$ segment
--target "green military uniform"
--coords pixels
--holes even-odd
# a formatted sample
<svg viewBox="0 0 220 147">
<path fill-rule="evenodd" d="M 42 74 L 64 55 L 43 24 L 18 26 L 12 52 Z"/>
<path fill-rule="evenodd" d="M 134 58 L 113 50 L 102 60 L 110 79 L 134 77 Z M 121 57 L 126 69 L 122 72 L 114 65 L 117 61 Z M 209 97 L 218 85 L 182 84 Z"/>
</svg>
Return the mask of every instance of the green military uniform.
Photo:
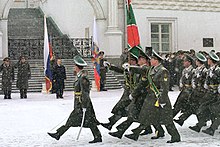
<svg viewBox="0 0 220 147">
<path fill-rule="evenodd" d="M 210 52 L 209 55 L 209 59 L 213 61 L 214 63 L 208 70 L 207 75 L 204 86 L 207 90 L 206 94 L 203 96 L 206 100 L 206 102 L 202 103 L 198 109 L 197 111 L 198 121 L 200 121 L 196 124 L 197 125 L 189 128 L 197 132 L 199 132 L 206 122 L 207 121 L 211 119 L 212 121 L 212 125 L 207 129 L 202 131 L 210 135 L 214 135 L 215 130 L 217 129 L 220 123 L 220 108 L 219 110 L 220 104 L 219 98 L 220 88 L 220 68 L 217 64 L 218 60 L 219 62 L 219 58 L 214 52 Z"/>
<path fill-rule="evenodd" d="M 114 107 L 111 112 L 111 113 L 115 114 L 109 118 L 109 123 L 102 123 L 101 125 L 106 128 L 110 130 L 111 130 L 112 126 L 121 118 L 123 117 L 127 117 L 128 115 L 128 107 L 131 102 L 129 96 L 133 90 L 136 86 L 138 82 L 138 75 L 135 73 L 113 65 L 111 65 L 110 64 L 109 69 L 119 73 L 124 74 L 125 81 L 124 86 L 124 91 L 121 98 L 120 99 Z"/>
<path fill-rule="evenodd" d="M 106 61 L 106 59 L 102 58 L 99 59 L 100 69 L 100 91 L 105 91 L 108 89 L 105 89 L 106 79 L 107 68 L 104 66 L 104 61 Z M 105 52 L 101 51 L 99 53 L 100 56 L 101 54 L 104 55 L 104 53 Z"/>
<path fill-rule="evenodd" d="M 184 61 L 185 60 L 190 61 L 191 63 L 191 65 L 183 70 L 182 72 L 182 76 L 180 80 L 180 87 L 181 91 L 173 107 L 174 107 L 173 112 L 173 117 L 175 117 L 177 113 L 181 111 L 182 112 L 187 111 L 189 107 L 190 104 L 188 103 L 188 99 L 190 95 L 192 92 L 192 83 L 191 85 L 194 69 L 192 65 L 192 63 L 193 59 L 188 55 L 185 55 Z"/>
<path fill-rule="evenodd" d="M 102 141 L 101 137 L 102 137 L 100 132 L 97 126 L 99 123 L 96 117 L 91 100 L 89 95 L 90 93 L 90 84 L 89 80 L 87 76 L 87 72 L 82 70 L 81 71 L 77 73 L 77 77 L 74 86 L 74 109 L 71 113 L 65 125 L 64 125 L 59 128 L 58 128 L 56 133 L 48 133 L 50 136 L 58 140 L 70 127 L 79 127 L 81 124 L 83 116 L 83 111 L 85 111 L 85 118 L 84 120 L 83 127 L 90 128 L 95 139 L 89 143 L 93 143 L 100 142 Z M 75 56 L 74 59 L 76 65 L 82 67 L 87 65 L 85 61 L 79 56 Z"/>
<path fill-rule="evenodd" d="M 23 63 L 19 60 L 15 66 L 13 67 L 18 68 L 17 79 L 16 83 L 16 87 L 20 90 L 20 98 L 27 98 L 28 81 L 31 77 L 31 72 L 29 63 L 26 61 Z"/>
<path fill-rule="evenodd" d="M 189 96 L 188 102 L 189 106 L 187 110 L 180 115 L 179 120 L 173 120 L 176 122 L 180 125 L 182 126 L 184 122 L 191 114 L 195 114 L 200 105 L 206 101 L 206 100 L 204 97 L 205 93 L 206 95 L 206 90 L 204 87 L 205 80 L 207 75 L 207 70 L 204 64 L 207 60 L 205 56 L 204 55 L 200 53 L 196 53 L 197 60 L 199 61 L 196 61 L 201 63 L 201 65 L 197 67 L 194 71 L 194 73 L 192 79 L 192 92 Z"/>
<path fill-rule="evenodd" d="M 159 132 L 162 131 L 159 129 L 163 127 L 159 126 L 163 124 L 167 127 L 168 132 L 171 136 L 171 141 L 168 141 L 168 143 L 179 142 L 180 140 L 180 136 L 172 120 L 172 107 L 168 96 L 169 86 L 169 74 L 168 69 L 164 68 L 162 64 L 160 64 L 151 70 L 150 69 L 148 76 L 149 87 L 147 89 L 147 95 L 140 112 L 138 121 L 140 124 L 140 126 L 133 130 L 133 134 L 128 135 L 125 137 L 127 137 L 134 140 L 138 140 L 139 135 L 142 130 L 147 126 L 151 125 L 155 125 Z M 161 58 L 158 54 L 154 53 L 154 57 L 155 55 L 158 60 L 162 60 L 157 58 Z"/>
<path fill-rule="evenodd" d="M 0 72 L 2 72 L 2 90 L 4 93 L 4 99 L 11 99 L 11 95 L 12 83 L 14 80 L 14 67 L 10 64 L 12 63 L 9 63 L 7 66 L 4 62 L 0 67 Z M 3 61 L 10 62 L 10 60 L 10 59 L 11 58 L 7 57 L 3 59 Z"/>
</svg>

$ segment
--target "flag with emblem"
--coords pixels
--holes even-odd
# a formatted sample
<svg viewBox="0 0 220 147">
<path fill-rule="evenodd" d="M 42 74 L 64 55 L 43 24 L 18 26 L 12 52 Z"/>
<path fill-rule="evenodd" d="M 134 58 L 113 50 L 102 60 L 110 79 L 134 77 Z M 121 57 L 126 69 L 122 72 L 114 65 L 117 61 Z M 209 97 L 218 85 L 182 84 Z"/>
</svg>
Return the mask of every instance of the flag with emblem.
<svg viewBox="0 0 220 147">
<path fill-rule="evenodd" d="M 93 58 L 92 58 L 94 66 L 94 77 L 97 89 L 97 91 L 100 91 L 100 70 L 99 55 L 99 48 L 98 43 L 97 32 L 96 19 L 94 16 L 93 32 L 92 48 L 92 54 Z"/>
<path fill-rule="evenodd" d="M 49 41 L 47 28 L 46 17 L 44 17 L 44 72 L 45 76 L 46 88 L 47 93 L 51 90 L 52 86 L 52 73 L 50 67 L 50 58 L 51 60 L 50 51 L 50 46 Z M 52 51 L 52 48 L 51 49 Z"/>
<path fill-rule="evenodd" d="M 127 43 L 129 52 L 134 56 L 138 58 L 139 54 L 140 54 L 140 50 L 142 50 L 143 51 L 141 46 L 140 45 L 140 39 L 138 29 L 135 18 L 134 13 L 132 7 L 131 0 L 126 0 L 127 4 L 126 6 L 127 12 Z"/>
</svg>

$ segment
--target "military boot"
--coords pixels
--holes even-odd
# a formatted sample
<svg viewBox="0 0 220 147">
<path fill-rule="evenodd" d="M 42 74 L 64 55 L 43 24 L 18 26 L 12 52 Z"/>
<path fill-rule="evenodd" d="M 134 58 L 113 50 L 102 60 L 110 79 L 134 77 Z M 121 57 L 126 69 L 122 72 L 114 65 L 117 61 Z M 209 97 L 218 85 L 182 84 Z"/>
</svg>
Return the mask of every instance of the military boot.
<svg viewBox="0 0 220 147">
<path fill-rule="evenodd" d="M 174 122 L 175 122 L 181 126 L 183 125 L 184 121 L 180 119 L 179 120 L 175 119 L 174 118 Z"/>
<path fill-rule="evenodd" d="M 90 143 L 95 143 L 102 142 L 102 138 L 93 138 L 95 139 L 89 142 Z"/>
<path fill-rule="evenodd" d="M 137 141 L 139 137 L 139 134 L 136 133 L 132 133 L 134 134 L 129 134 L 124 136 L 135 141 Z"/>
<path fill-rule="evenodd" d="M 189 127 L 190 129 L 199 133 L 201 129 L 201 127 L 200 127 L 196 125 L 197 126 L 191 126 Z"/>
<path fill-rule="evenodd" d="M 153 132 L 151 128 L 151 126 L 147 126 L 149 127 L 146 127 L 144 131 L 140 134 L 141 136 L 146 135 L 154 133 Z"/>
<path fill-rule="evenodd" d="M 24 97 L 23 89 L 20 89 L 20 99 L 23 99 Z"/>
<path fill-rule="evenodd" d="M 11 99 L 11 91 L 8 91 L 8 99 Z"/>
<path fill-rule="evenodd" d="M 49 133 L 47 134 L 51 136 L 51 137 L 56 139 L 57 140 L 61 139 L 60 138 L 60 136 L 58 132 L 54 133 Z"/>
<path fill-rule="evenodd" d="M 27 89 L 24 89 L 24 97 L 26 100 L 27 96 Z"/>
<path fill-rule="evenodd" d="M 102 137 L 101 133 L 98 128 L 97 126 L 94 126 L 90 127 L 90 128 L 94 137 L 94 140 L 93 140 L 88 143 L 95 143 L 102 142 Z"/>
<path fill-rule="evenodd" d="M 210 127 L 210 128 L 205 129 L 207 130 L 202 130 L 202 132 L 212 136 L 214 136 L 215 130 Z"/>
<path fill-rule="evenodd" d="M 153 139 L 158 139 L 165 136 L 164 133 L 160 133 L 159 131 L 156 131 L 156 135 L 150 138 Z"/>
<path fill-rule="evenodd" d="M 108 123 L 101 123 L 101 125 L 105 128 L 109 130 L 111 130 L 112 126 L 110 122 Z"/>
<path fill-rule="evenodd" d="M 7 91 L 5 89 L 4 91 L 4 99 L 7 99 L 8 97 Z"/>
<path fill-rule="evenodd" d="M 109 132 L 109 136 L 110 135 L 114 137 L 118 137 L 117 138 L 121 139 L 123 135 L 123 132 L 119 131 L 115 132 Z"/>
</svg>

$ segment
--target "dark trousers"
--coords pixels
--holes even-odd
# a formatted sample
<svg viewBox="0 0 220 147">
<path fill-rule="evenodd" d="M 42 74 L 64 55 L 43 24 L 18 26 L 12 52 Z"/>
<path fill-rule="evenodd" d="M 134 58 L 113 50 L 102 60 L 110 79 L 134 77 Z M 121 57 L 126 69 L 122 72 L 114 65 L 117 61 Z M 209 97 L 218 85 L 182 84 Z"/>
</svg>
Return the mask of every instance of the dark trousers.
<svg viewBox="0 0 220 147">
<path fill-rule="evenodd" d="M 4 99 L 11 99 L 11 90 L 6 89 L 2 92 L 4 92 Z"/>
<path fill-rule="evenodd" d="M 109 120 L 109 123 L 111 127 L 120 119 L 123 117 L 121 115 L 117 115 L 116 114 L 112 115 L 109 119 L 108 117 Z"/>
<path fill-rule="evenodd" d="M 96 125 L 92 125 L 91 127 L 90 125 L 90 129 L 95 139 L 96 138 L 101 138 L 102 137 L 100 132 L 97 126 Z M 57 130 L 58 135 L 61 136 L 68 130 L 71 126 L 64 125 L 59 128 Z"/>
<path fill-rule="evenodd" d="M 20 97 L 21 99 L 26 98 L 27 98 L 27 89 L 20 89 Z"/>
<path fill-rule="evenodd" d="M 63 98 L 63 89 L 56 89 L 56 97 L 59 98 Z"/>
</svg>

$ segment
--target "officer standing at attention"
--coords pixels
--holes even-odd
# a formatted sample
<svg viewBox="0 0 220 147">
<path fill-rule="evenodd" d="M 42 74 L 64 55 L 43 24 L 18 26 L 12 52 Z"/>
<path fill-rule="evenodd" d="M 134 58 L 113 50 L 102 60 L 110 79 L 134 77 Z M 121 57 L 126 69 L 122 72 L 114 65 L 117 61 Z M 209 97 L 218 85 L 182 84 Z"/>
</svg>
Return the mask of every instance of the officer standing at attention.
<svg viewBox="0 0 220 147">
<path fill-rule="evenodd" d="M 97 120 L 89 94 L 90 94 L 90 83 L 88 78 L 87 71 L 83 70 L 83 68 L 88 64 L 78 55 L 74 57 L 75 67 L 75 71 L 77 75 L 75 83 L 74 94 L 74 109 L 71 113 L 65 125 L 64 125 L 57 129 L 56 133 L 48 133 L 49 135 L 57 140 L 59 140 L 62 135 L 71 127 L 79 127 L 83 121 L 83 114 L 85 114 L 85 118 L 84 120 L 83 127 L 90 128 L 91 131 L 94 137 L 94 140 L 93 140 L 88 143 L 93 143 L 102 142 L 102 137 L 97 125 L 99 125 L 99 121 Z"/>
<path fill-rule="evenodd" d="M 106 77 L 107 68 L 108 67 L 104 66 L 104 60 L 105 62 L 104 55 L 104 51 L 100 51 L 99 54 L 100 69 L 100 91 L 107 91 L 106 87 L 105 89 Z"/>
<path fill-rule="evenodd" d="M 12 83 L 14 80 L 14 68 L 11 64 L 10 59 L 11 58 L 7 57 L 3 59 L 3 63 L 0 67 L 0 73 L 2 70 L 2 89 L 4 93 L 4 99 L 11 99 L 11 95 Z"/>
</svg>

